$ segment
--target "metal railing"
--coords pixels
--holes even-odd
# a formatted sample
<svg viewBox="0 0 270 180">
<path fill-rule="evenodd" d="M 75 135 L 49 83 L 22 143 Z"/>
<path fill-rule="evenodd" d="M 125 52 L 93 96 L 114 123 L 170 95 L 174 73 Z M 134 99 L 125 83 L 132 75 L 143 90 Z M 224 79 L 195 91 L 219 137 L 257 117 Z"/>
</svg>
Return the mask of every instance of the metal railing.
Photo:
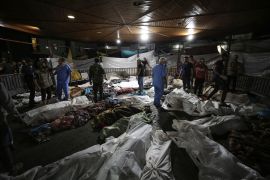
<svg viewBox="0 0 270 180">
<path fill-rule="evenodd" d="M 237 89 L 257 95 L 270 97 L 270 78 L 261 77 L 253 76 L 242 75 L 238 77 L 236 87 Z M 23 93 L 28 91 L 25 84 L 24 79 L 22 74 L 9 74 L 7 75 L 0 75 L 0 81 L 1 83 L 2 81 L 9 91 L 11 95 L 15 95 L 19 93 Z M 104 69 L 106 73 L 117 72 L 121 72 L 125 71 L 128 74 L 132 76 L 136 75 L 137 71 L 137 68 L 106 68 Z M 175 68 L 169 68 L 167 69 L 168 75 L 175 76 L 177 73 L 177 69 Z M 208 71 L 208 81 L 211 81 L 213 75 L 212 71 Z M 147 70 L 145 75 L 149 76 L 152 74 L 152 70 Z M 88 73 L 88 70 L 81 70 L 78 72 L 83 73 Z"/>
<path fill-rule="evenodd" d="M 0 75 L 0 82 L 2 82 L 8 90 L 9 92 L 12 96 L 20 93 L 24 93 L 28 91 L 27 90 L 23 75 L 24 74 L 8 74 L 6 75 Z"/>
</svg>

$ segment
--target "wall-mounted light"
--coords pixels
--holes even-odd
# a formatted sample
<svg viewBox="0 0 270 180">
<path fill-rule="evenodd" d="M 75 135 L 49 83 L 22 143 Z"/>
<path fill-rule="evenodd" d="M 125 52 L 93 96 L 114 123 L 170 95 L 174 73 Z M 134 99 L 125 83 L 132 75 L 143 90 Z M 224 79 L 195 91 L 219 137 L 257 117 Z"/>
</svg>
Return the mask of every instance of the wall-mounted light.
<svg viewBox="0 0 270 180">
<path fill-rule="evenodd" d="M 73 15 L 67 15 L 68 19 L 75 19 L 75 16 Z"/>
</svg>

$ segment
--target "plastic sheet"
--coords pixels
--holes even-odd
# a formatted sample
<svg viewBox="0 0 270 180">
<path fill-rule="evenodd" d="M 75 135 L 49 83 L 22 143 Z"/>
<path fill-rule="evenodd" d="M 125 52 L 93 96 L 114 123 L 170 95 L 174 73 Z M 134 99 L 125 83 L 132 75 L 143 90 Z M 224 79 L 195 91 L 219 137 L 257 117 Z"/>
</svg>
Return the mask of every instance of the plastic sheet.
<svg viewBox="0 0 270 180">
<path fill-rule="evenodd" d="M 140 179 L 143 180 L 173 180 L 174 178 L 173 176 L 171 163 L 170 150 L 171 141 L 167 136 L 162 130 L 158 130 L 154 133 L 150 148 L 148 150 L 146 156 L 146 164 L 144 168 Z"/>
<path fill-rule="evenodd" d="M 188 153 L 196 165 L 199 169 L 199 180 L 214 180 L 218 179 L 227 180 L 236 180 L 241 179 L 250 180 L 259 179 L 263 179 L 259 173 L 252 169 L 239 162 L 235 156 L 228 151 L 222 146 L 206 136 L 210 134 L 208 127 L 191 123 L 187 121 L 178 121 L 174 120 L 173 124 L 173 128 L 178 131 L 175 133 L 169 133 L 173 140 L 179 146 L 177 147 L 185 148 Z"/>
<path fill-rule="evenodd" d="M 258 110 L 262 109 L 259 105 L 255 104 L 245 105 L 239 103 L 242 102 L 246 101 L 246 97 L 242 98 L 242 101 L 240 98 L 240 101 L 234 100 L 234 102 L 238 102 L 240 105 L 229 103 L 228 102 L 228 106 L 220 106 L 219 102 L 209 100 L 205 101 L 203 101 L 195 95 L 190 93 L 185 92 L 182 88 L 180 89 L 174 89 L 171 93 L 167 95 L 163 104 L 162 107 L 168 110 L 184 111 L 185 112 L 190 115 L 195 116 L 203 116 L 211 114 L 220 115 L 226 115 L 235 114 L 248 116 L 256 114 Z"/>
<path fill-rule="evenodd" d="M 82 96 L 74 98 L 70 101 L 64 101 L 53 104 L 46 105 L 29 111 L 25 113 L 25 116 L 22 121 L 28 125 L 32 125 L 33 126 L 41 124 L 58 118 L 62 116 L 67 112 L 73 110 L 73 108 L 77 107 L 78 108 L 85 107 L 91 104 L 91 103 L 87 98 L 86 96 Z"/>
<path fill-rule="evenodd" d="M 0 180 L 57 180 L 61 179 L 70 180 L 78 179 L 83 180 L 111 180 L 134 179 L 139 179 L 140 176 L 145 163 L 145 155 L 150 146 L 152 127 L 144 122 L 138 122 L 129 126 L 128 130 L 118 138 L 112 138 L 102 145 L 96 145 L 55 162 L 44 167 L 40 166 L 35 167 L 16 177 L 11 177 L 3 175 L 0 175 Z"/>
</svg>

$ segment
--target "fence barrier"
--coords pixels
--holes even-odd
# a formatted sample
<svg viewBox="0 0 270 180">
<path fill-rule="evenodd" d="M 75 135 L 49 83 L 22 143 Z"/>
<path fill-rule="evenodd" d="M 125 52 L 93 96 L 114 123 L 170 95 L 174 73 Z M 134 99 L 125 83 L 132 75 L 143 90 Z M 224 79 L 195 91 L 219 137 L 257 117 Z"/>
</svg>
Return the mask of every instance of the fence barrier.
<svg viewBox="0 0 270 180">
<path fill-rule="evenodd" d="M 247 92 L 261 96 L 265 96 L 270 97 L 270 78 L 252 76 L 242 75 L 238 77 L 237 81 L 236 88 L 245 92 Z M 9 91 L 11 95 L 15 95 L 21 93 L 27 92 L 27 89 L 22 74 L 10 74 L 6 75 L 0 75 L 0 82 L 3 82 L 6 87 Z M 123 72 L 123 71 L 127 72 L 130 76 L 135 76 L 137 72 L 137 68 L 106 68 L 104 69 L 106 73 L 117 72 Z M 175 68 L 169 68 L 167 69 L 168 75 L 175 76 L 177 73 L 177 69 Z M 209 71 L 208 76 L 208 81 L 211 81 L 213 75 L 212 71 Z M 152 70 L 147 70 L 145 75 L 149 76 L 152 74 Z M 81 70 L 78 72 L 83 73 L 88 73 L 88 70 Z"/>
</svg>

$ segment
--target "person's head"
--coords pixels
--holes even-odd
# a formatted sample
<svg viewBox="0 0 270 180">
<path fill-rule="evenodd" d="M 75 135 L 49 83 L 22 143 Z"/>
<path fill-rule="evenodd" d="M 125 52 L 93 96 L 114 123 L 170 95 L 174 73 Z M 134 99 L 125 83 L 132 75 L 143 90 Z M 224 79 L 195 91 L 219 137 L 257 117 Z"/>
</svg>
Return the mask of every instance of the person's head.
<svg viewBox="0 0 270 180">
<path fill-rule="evenodd" d="M 205 62 L 205 59 L 204 58 L 200 58 L 200 59 L 199 63 L 202 64 L 206 63 Z"/>
<path fill-rule="evenodd" d="M 33 64 L 32 60 L 30 59 L 28 59 L 26 63 L 28 66 L 32 66 Z"/>
<path fill-rule="evenodd" d="M 19 60 L 17 63 L 18 66 L 21 66 L 22 64 L 21 60 L 20 62 Z"/>
<path fill-rule="evenodd" d="M 185 56 L 184 59 L 184 63 L 188 63 L 189 60 L 188 56 Z"/>
<path fill-rule="evenodd" d="M 42 68 L 46 68 L 47 66 L 47 60 L 46 59 L 42 59 L 41 62 L 41 66 Z"/>
<path fill-rule="evenodd" d="M 234 57 L 234 61 L 237 62 L 237 61 L 239 57 L 240 56 L 236 55 Z"/>
<path fill-rule="evenodd" d="M 65 59 L 63 58 L 59 58 L 58 60 L 58 64 L 61 65 L 65 63 Z"/>
<path fill-rule="evenodd" d="M 95 58 L 95 63 L 99 63 L 100 61 L 100 59 L 99 58 Z"/>
<path fill-rule="evenodd" d="M 193 55 L 191 55 L 188 57 L 192 60 L 194 60 Z"/>
<path fill-rule="evenodd" d="M 163 57 L 162 56 L 159 60 L 159 64 L 166 64 L 166 59 Z"/>
</svg>

